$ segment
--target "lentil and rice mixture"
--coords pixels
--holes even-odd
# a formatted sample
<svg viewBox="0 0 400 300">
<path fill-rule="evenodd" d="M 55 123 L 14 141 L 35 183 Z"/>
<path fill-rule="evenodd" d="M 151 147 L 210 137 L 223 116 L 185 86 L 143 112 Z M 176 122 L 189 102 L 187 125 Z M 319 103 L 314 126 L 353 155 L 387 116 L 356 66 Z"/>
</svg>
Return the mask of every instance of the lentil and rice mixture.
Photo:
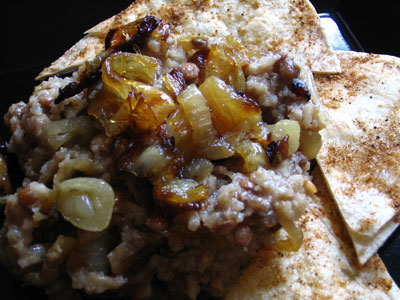
<svg viewBox="0 0 400 300">
<path fill-rule="evenodd" d="M 199 297 L 222 297 L 260 247 L 272 247 L 278 250 L 297 250 L 301 244 L 302 231 L 294 225 L 316 190 L 308 173 L 311 159 L 315 157 L 321 142 L 318 131 L 324 127 L 324 119 L 315 100 L 308 71 L 284 54 L 251 53 L 237 41 L 228 37 L 219 39 L 202 36 L 175 37 L 170 34 L 169 26 L 151 15 L 109 32 L 106 41 L 106 50 L 94 59 L 83 65 L 69 77 L 50 77 L 36 87 L 29 101 L 12 104 L 4 119 L 12 132 L 7 151 L 16 153 L 25 176 L 22 185 L 6 196 L 5 221 L 0 233 L 0 257 L 3 264 L 26 283 L 44 287 L 50 298 L 82 299 L 86 294 L 112 298 L 145 299 L 195 299 Z"/>
</svg>

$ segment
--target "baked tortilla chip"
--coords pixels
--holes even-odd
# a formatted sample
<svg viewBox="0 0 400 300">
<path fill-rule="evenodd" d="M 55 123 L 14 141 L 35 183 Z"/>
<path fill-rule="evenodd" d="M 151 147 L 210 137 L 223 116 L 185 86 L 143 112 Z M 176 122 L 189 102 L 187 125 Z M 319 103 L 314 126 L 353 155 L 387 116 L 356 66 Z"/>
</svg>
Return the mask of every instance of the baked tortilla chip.
<svg viewBox="0 0 400 300">
<path fill-rule="evenodd" d="M 37 79 L 41 79 L 76 66 L 93 57 L 104 49 L 104 39 L 110 29 L 135 20 L 148 14 L 152 14 L 173 25 L 174 29 L 173 35 L 178 36 L 184 34 L 198 34 L 218 37 L 230 35 L 240 40 L 246 47 L 260 49 L 265 51 L 284 52 L 294 57 L 302 57 L 313 72 L 332 73 L 341 72 L 339 62 L 325 35 L 320 24 L 320 20 L 311 2 L 303 0 L 292 1 L 286 0 L 240 1 L 218 1 L 214 0 L 206 1 L 184 0 L 178 1 L 164 0 L 160 1 L 152 0 L 140 0 L 134 2 L 124 11 L 99 24 L 86 32 L 86 36 L 63 55 L 40 73 Z"/>
<path fill-rule="evenodd" d="M 329 76 L 317 75 L 315 79 L 320 98 L 331 118 L 331 124 L 321 133 L 324 140 L 323 146 L 318 156 L 318 161 L 348 228 L 361 264 L 365 263 L 379 248 L 396 228 L 398 224 L 396 218 L 400 209 L 400 139 L 400 59 L 396 57 L 350 52 L 338 52 L 338 56 L 341 62 L 343 74 Z"/>
<path fill-rule="evenodd" d="M 238 299 L 245 300 L 272 299 L 400 299 L 400 291 L 388 273 L 383 263 L 376 254 L 363 266 L 360 266 L 350 238 L 341 216 L 323 181 L 321 172 L 318 167 L 313 171 L 314 182 L 319 190 L 316 198 L 299 221 L 304 233 L 304 240 L 303 245 L 298 252 L 291 252 L 283 253 L 270 250 L 262 250 L 225 299 L 231 300 Z"/>
</svg>

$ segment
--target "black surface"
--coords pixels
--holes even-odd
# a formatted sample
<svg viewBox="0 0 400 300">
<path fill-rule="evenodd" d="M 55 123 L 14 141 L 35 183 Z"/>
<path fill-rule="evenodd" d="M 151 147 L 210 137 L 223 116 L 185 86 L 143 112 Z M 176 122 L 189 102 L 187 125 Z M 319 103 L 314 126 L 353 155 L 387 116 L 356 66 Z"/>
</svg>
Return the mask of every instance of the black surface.
<svg viewBox="0 0 400 300">
<path fill-rule="evenodd" d="M 2 4 L 0 11 L 1 30 L 0 65 L 0 86 L 2 94 L 0 105 L 0 115 L 4 114 L 11 103 L 27 100 L 32 91 L 35 84 L 33 79 L 43 68 L 47 66 L 77 41 L 81 38 L 84 31 L 127 7 L 131 1 L 84 1 L 71 0 L 67 1 L 32 1 L 26 2 L 8 1 Z M 400 40 L 397 33 L 400 8 L 400 0 L 365 1 L 315 0 L 312 2 L 319 13 L 328 13 L 338 24 L 343 35 L 353 50 L 400 56 Z M 1 299 L 43 299 L 43 294 L 35 288 L 22 288 L 6 273 L 4 269 L 0 269 Z M 396 282 L 400 283 L 400 260 L 397 255 L 400 251 L 400 233 L 399 228 L 381 249 L 379 253 Z M 0 137 L 4 138 L 7 134 L 4 126 L 0 126 Z"/>
</svg>

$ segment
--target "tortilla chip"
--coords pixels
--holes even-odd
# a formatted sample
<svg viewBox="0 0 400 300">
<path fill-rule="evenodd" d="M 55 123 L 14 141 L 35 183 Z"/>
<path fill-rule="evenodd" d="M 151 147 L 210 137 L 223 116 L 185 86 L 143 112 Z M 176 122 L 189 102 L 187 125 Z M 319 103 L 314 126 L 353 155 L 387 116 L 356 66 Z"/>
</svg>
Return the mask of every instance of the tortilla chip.
<svg viewBox="0 0 400 300">
<path fill-rule="evenodd" d="M 331 118 L 331 123 L 325 130 L 321 131 L 324 141 L 323 146 L 318 156 L 318 162 L 322 170 L 346 223 L 353 241 L 360 263 L 365 263 L 378 249 L 396 228 L 398 224 L 395 217 L 399 213 L 400 207 L 400 145 L 399 141 L 400 123 L 400 59 L 396 57 L 350 52 L 337 52 L 342 65 L 343 74 L 329 76 L 319 75 L 315 76 L 316 84 L 321 101 L 326 108 Z"/>
<path fill-rule="evenodd" d="M 184 34 L 197 34 L 220 37 L 230 35 L 242 41 L 246 47 L 266 51 L 285 52 L 294 57 L 302 57 L 313 72 L 336 73 L 341 71 L 339 62 L 322 29 L 318 15 L 310 2 L 303 0 L 291 1 L 287 0 L 259 1 L 219 1 L 213 0 L 207 1 L 185 0 L 178 1 L 164 0 L 140 0 L 134 2 L 124 11 L 99 24 L 86 32 L 87 36 L 51 65 L 40 73 L 37 79 L 41 79 L 80 64 L 91 58 L 104 49 L 104 38 L 110 29 L 135 20 L 148 14 L 152 14 L 173 25 L 173 34 L 177 36 Z"/>
<path fill-rule="evenodd" d="M 242 300 L 249 299 L 383 299 L 400 299 L 400 291 L 388 273 L 384 265 L 378 256 L 374 255 L 364 266 L 360 266 L 353 248 L 352 243 L 341 216 L 324 183 L 321 172 L 318 167 L 313 171 L 314 182 L 318 189 L 318 195 L 300 219 L 299 224 L 303 229 L 304 237 L 303 245 L 298 252 L 288 252 L 284 253 L 267 250 L 261 251 L 237 283 L 231 290 L 226 299 L 231 300 L 238 299 Z"/>
</svg>

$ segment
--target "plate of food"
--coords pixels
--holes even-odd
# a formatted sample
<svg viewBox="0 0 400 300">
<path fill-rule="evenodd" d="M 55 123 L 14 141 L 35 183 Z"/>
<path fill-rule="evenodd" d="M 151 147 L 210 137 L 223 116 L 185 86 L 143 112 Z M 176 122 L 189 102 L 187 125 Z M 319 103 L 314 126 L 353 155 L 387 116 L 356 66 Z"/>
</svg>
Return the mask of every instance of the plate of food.
<svg viewBox="0 0 400 300">
<path fill-rule="evenodd" d="M 356 49 L 336 50 L 314 7 L 307 1 L 155 1 L 134 1 L 120 12 L 95 25 L 99 20 L 84 28 L 82 36 L 44 64 L 33 63 L 26 69 L 20 61 L 19 74 L 35 73 L 35 88 L 23 99 L 11 99 L 4 109 L 4 132 L 0 156 L 2 224 L 0 236 L 0 258 L 4 271 L 15 279 L 10 296 L 21 292 L 27 299 L 42 290 L 49 299 L 219 299 L 318 299 L 339 297 L 397 299 L 399 289 L 376 252 L 397 229 L 399 176 L 396 161 L 400 153 L 398 145 L 398 100 L 396 87 L 400 81 L 399 58 L 351 51 Z M 9 72 L 13 65 L 9 62 L 1 76 L 19 85 L 17 73 Z"/>
</svg>

